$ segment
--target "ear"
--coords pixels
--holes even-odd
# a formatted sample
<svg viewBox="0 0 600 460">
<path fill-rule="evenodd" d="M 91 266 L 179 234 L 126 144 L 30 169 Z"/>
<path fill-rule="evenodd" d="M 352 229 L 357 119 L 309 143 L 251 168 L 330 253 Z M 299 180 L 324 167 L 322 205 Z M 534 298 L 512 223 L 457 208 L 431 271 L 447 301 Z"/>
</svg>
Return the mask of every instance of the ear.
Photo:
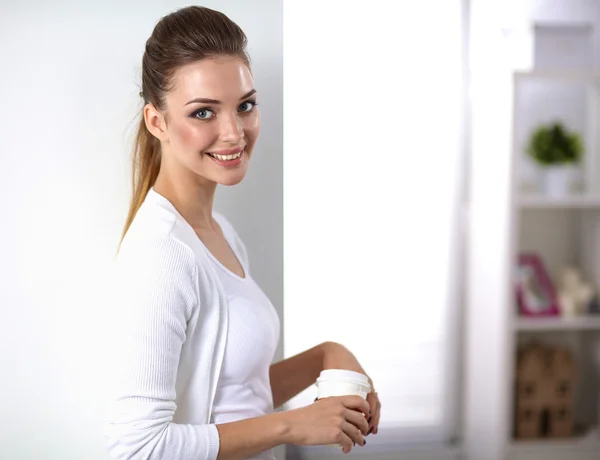
<svg viewBox="0 0 600 460">
<path fill-rule="evenodd" d="M 153 104 L 146 104 L 143 110 L 144 119 L 147 128 L 150 132 L 153 135 L 161 141 L 168 141 L 168 136 L 164 116 L 161 112 L 157 110 Z"/>
</svg>

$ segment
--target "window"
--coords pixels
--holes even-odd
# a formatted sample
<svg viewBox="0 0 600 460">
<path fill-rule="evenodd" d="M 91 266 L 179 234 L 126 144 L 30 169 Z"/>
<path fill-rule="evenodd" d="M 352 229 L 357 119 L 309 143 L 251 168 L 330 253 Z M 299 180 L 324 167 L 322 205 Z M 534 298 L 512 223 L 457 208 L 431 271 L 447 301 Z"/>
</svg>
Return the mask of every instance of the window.
<svg viewBox="0 0 600 460">
<path fill-rule="evenodd" d="M 313 2 L 287 2 L 284 11 L 284 349 L 288 357 L 327 339 L 343 343 L 354 352 L 375 381 L 384 406 L 380 434 L 393 433 L 394 440 L 431 441 L 449 438 L 457 397 L 457 333 L 455 323 L 461 273 L 461 239 L 459 215 L 464 159 L 463 112 L 464 106 L 463 5 L 460 0 L 427 2 Z M 316 391 L 313 387 L 291 401 L 291 407 L 311 403 Z"/>
</svg>

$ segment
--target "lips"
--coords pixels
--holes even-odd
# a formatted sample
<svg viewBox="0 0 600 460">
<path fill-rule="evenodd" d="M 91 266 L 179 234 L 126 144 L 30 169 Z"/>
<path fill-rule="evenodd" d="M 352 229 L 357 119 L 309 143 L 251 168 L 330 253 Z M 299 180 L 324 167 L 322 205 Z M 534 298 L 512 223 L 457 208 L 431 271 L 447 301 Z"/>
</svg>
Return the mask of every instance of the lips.
<svg viewBox="0 0 600 460">
<path fill-rule="evenodd" d="M 208 156 L 216 163 L 221 166 L 226 167 L 235 167 L 242 163 L 244 155 L 244 151 L 242 150 L 232 154 L 226 155 L 222 155 L 215 153 L 207 153 Z"/>
<path fill-rule="evenodd" d="M 207 152 L 206 153 L 212 156 L 228 156 L 237 154 L 242 152 L 244 148 L 245 147 L 235 147 L 237 148 L 219 150 L 215 151 Z"/>
<path fill-rule="evenodd" d="M 223 161 L 230 161 L 238 159 L 242 154 L 244 152 L 242 151 L 232 154 L 225 155 L 213 153 L 206 153 L 213 158 Z"/>
</svg>

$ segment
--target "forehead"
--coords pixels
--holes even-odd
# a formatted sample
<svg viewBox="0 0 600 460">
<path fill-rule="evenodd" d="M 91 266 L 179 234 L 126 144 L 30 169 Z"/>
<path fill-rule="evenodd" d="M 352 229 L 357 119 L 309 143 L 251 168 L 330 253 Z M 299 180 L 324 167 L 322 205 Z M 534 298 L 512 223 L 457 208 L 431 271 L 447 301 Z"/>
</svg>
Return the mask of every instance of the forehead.
<svg viewBox="0 0 600 460">
<path fill-rule="evenodd" d="M 178 69 L 173 76 L 173 88 L 168 97 L 173 102 L 180 102 L 184 104 L 188 101 L 198 97 L 216 99 L 225 102 L 229 100 L 238 101 L 240 97 L 254 88 L 254 84 L 251 72 L 247 65 L 242 59 L 233 57 L 218 57 L 195 62 L 184 66 Z"/>
</svg>

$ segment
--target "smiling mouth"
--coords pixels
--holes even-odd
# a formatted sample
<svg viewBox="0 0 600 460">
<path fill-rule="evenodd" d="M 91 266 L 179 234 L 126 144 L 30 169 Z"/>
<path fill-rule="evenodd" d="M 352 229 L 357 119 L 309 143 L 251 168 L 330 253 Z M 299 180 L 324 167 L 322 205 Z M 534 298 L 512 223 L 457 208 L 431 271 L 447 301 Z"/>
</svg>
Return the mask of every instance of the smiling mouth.
<svg viewBox="0 0 600 460">
<path fill-rule="evenodd" d="M 223 161 L 230 161 L 238 159 L 241 155 L 242 155 L 243 151 L 241 151 L 234 154 L 228 155 L 221 155 L 208 152 L 205 153 L 213 158 Z"/>
</svg>

